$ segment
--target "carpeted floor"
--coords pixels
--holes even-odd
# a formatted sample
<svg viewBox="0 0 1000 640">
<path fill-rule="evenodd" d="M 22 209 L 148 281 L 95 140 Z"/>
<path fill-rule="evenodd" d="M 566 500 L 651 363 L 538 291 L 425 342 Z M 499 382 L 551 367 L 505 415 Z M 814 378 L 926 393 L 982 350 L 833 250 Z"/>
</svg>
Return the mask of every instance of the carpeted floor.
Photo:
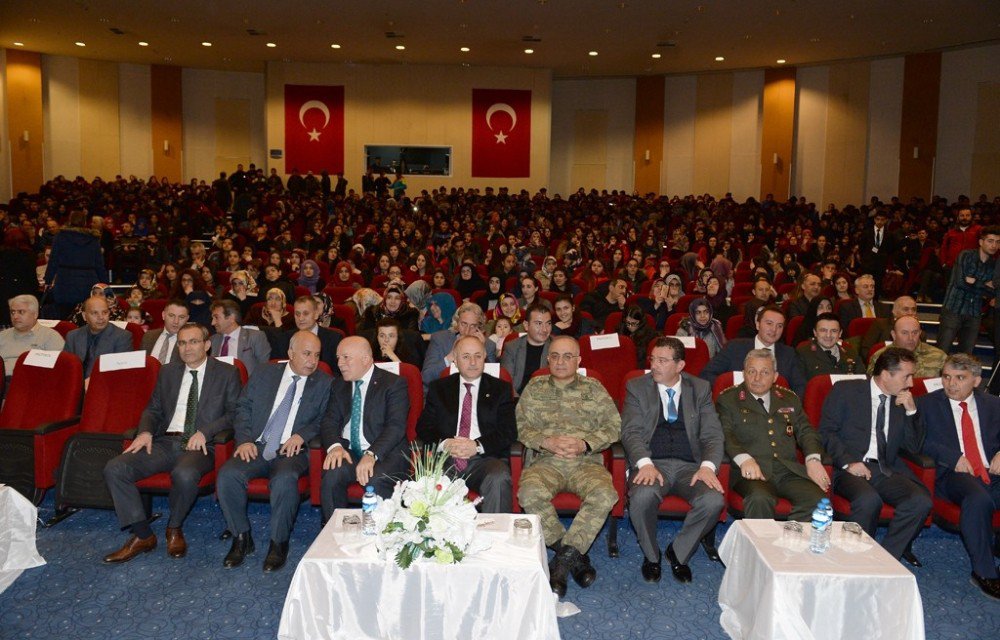
<svg viewBox="0 0 1000 640">
<path fill-rule="evenodd" d="M 267 506 L 252 503 L 250 509 L 257 552 L 241 567 L 227 571 L 220 566 L 230 544 L 216 539 L 225 526 L 217 506 L 208 498 L 200 500 L 185 527 L 190 553 L 181 561 L 166 556 L 162 536 L 165 519 L 157 520 L 152 527 L 161 537 L 158 549 L 122 566 L 105 566 L 100 559 L 123 542 L 112 511 L 84 510 L 52 529 L 38 529 L 38 549 L 49 564 L 26 572 L 0 597 L 0 638 L 7 640 L 64 638 L 71 639 L 141 639 L 214 640 L 275 638 L 284 596 L 296 564 L 319 530 L 319 510 L 303 504 L 292 539 L 289 564 L 275 575 L 260 571 L 267 545 Z M 590 552 L 599 577 L 591 589 L 582 590 L 571 582 L 567 598 L 583 611 L 559 622 L 563 639 L 663 639 L 726 638 L 718 622 L 720 611 L 716 598 L 724 568 L 708 561 L 700 550 L 690 562 L 695 581 L 685 586 L 674 582 L 666 565 L 662 582 L 649 586 L 640 577 L 641 554 L 628 522 L 619 523 L 621 558 L 608 558 L 603 536 Z M 970 584 L 968 562 L 959 538 L 934 527 L 925 530 L 914 546 L 925 567 L 915 570 L 923 601 L 928 639 L 1000 639 L 1000 602 L 988 599 Z M 676 533 L 679 522 L 660 522 L 661 545 Z M 53 513 L 50 499 L 43 503 L 40 514 L 44 521 Z M 157 500 L 155 509 L 166 510 L 165 501 Z M 726 527 L 720 527 L 720 541 Z"/>
</svg>

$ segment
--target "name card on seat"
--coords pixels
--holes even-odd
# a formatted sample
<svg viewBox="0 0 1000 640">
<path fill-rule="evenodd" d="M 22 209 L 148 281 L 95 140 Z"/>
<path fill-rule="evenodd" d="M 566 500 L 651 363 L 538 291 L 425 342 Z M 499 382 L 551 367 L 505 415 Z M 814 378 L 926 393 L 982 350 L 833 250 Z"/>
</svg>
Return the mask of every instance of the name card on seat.
<svg viewBox="0 0 1000 640">
<path fill-rule="evenodd" d="M 58 325 L 59 321 L 58 320 L 44 319 L 38 319 L 37 322 L 42 326 L 50 328 L 54 328 Z"/>
<path fill-rule="evenodd" d="M 835 384 L 841 381 L 848 380 L 854 380 L 858 379 L 862 380 L 867 379 L 867 376 L 863 374 L 830 374 L 831 384 Z"/>
<path fill-rule="evenodd" d="M 117 320 L 113 320 L 109 323 L 121 329 L 126 329 L 127 322 L 125 321 Z"/>
<path fill-rule="evenodd" d="M 259 330 L 259 326 L 255 325 L 242 325 L 241 329 L 242 328 L 256 331 Z"/>
<path fill-rule="evenodd" d="M 938 377 L 933 378 L 928 378 L 923 380 L 923 383 L 926 390 L 929 393 L 943 388 L 942 378 Z"/>
<path fill-rule="evenodd" d="M 25 365 L 49 369 L 54 369 L 56 362 L 61 351 L 55 350 L 51 350 L 31 349 L 23 361 Z"/>
<path fill-rule="evenodd" d="M 373 364 L 379 368 L 383 370 L 387 371 L 396 375 L 400 374 L 400 362 L 377 362 Z"/>
<path fill-rule="evenodd" d="M 582 376 L 587 377 L 587 368 L 581 367 L 577 369 L 577 374 L 581 375 Z"/>
<path fill-rule="evenodd" d="M 733 386 L 743 383 L 744 379 L 744 375 L 742 371 L 733 371 Z"/>
<path fill-rule="evenodd" d="M 131 369 L 140 369 L 145 367 L 146 359 L 146 352 L 142 350 L 125 352 L 104 354 L 99 357 L 99 371 L 104 372 Z"/>
<path fill-rule="evenodd" d="M 237 359 L 233 356 L 215 356 L 216 360 L 227 364 L 235 366 L 233 362 Z"/>
<path fill-rule="evenodd" d="M 616 333 L 611 333 L 607 334 L 590 336 L 590 346 L 592 351 L 607 349 L 617 348 L 620 346 L 619 335 Z"/>
<path fill-rule="evenodd" d="M 696 338 L 692 336 L 673 336 L 681 342 L 686 349 L 692 349 L 696 348 Z"/>
</svg>

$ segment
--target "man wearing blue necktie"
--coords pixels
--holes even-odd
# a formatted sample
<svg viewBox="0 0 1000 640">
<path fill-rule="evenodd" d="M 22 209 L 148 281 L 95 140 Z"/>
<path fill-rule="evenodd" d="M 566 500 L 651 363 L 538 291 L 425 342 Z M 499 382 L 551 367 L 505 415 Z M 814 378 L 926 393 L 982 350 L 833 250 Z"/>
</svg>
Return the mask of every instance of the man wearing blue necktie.
<svg viewBox="0 0 1000 640">
<path fill-rule="evenodd" d="M 322 423 L 322 444 L 327 451 L 321 489 L 321 502 L 324 522 L 328 521 L 335 509 L 348 507 L 347 488 L 354 481 L 363 486 L 372 485 L 377 495 L 390 498 L 396 482 L 404 478 L 409 467 L 408 445 L 406 434 L 409 399 L 406 382 L 403 378 L 374 366 L 370 343 L 364 338 L 353 336 L 341 341 L 337 348 L 337 364 L 343 378 L 334 381 L 331 387 L 330 398 Z"/>
</svg>

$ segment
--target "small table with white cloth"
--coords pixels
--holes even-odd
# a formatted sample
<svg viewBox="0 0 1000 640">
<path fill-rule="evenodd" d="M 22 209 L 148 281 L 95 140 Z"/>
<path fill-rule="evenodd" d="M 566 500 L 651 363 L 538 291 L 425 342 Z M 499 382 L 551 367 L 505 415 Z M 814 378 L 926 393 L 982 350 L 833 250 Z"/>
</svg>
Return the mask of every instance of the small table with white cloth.
<svg viewBox="0 0 1000 640">
<path fill-rule="evenodd" d="M 442 565 L 432 561 L 416 562 L 404 571 L 391 559 L 379 560 L 374 537 L 344 531 L 343 516 L 362 514 L 358 509 L 338 509 L 298 564 L 286 596 L 278 632 L 279 640 L 311 640 L 341 638 L 415 638 L 496 639 L 525 638 L 544 640 L 559 638 L 555 602 L 549 585 L 545 550 L 537 515 L 480 514 L 477 535 L 489 536 L 491 547 L 456 564 Z M 512 539 L 513 521 L 518 518 L 527 518 L 532 522 L 531 536 L 525 541 Z"/>
<path fill-rule="evenodd" d="M 36 548 L 37 509 L 30 501 L 11 487 L 0 484 L 0 593 L 10 586 L 24 570 L 46 564 Z"/>
<path fill-rule="evenodd" d="M 804 522 L 801 534 L 783 536 L 783 523 L 770 520 L 739 520 L 731 526 L 719 547 L 719 552 L 727 568 L 719 588 L 720 624 L 730 637 L 742 639 L 793 640 L 860 638 L 921 640 L 925 637 L 922 603 L 915 577 L 867 534 L 855 535 L 844 531 L 842 522 L 833 522 L 830 547 L 824 554 L 813 554 L 808 548 L 811 526 Z"/>
</svg>

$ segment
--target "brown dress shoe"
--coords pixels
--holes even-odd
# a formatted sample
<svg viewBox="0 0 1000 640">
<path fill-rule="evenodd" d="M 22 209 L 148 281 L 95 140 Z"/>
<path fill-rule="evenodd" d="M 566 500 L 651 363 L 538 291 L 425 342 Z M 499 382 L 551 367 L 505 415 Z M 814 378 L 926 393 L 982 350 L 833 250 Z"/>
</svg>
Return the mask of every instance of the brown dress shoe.
<svg viewBox="0 0 1000 640">
<path fill-rule="evenodd" d="M 167 551 L 169 556 L 175 558 L 182 558 L 186 555 L 187 547 L 183 532 L 181 528 L 168 528 L 166 530 L 166 536 Z"/>
<path fill-rule="evenodd" d="M 104 563 L 123 563 L 131 560 L 140 554 L 152 551 L 157 545 L 157 539 L 154 534 L 144 539 L 139 539 L 133 534 L 119 550 L 104 557 Z"/>
</svg>

